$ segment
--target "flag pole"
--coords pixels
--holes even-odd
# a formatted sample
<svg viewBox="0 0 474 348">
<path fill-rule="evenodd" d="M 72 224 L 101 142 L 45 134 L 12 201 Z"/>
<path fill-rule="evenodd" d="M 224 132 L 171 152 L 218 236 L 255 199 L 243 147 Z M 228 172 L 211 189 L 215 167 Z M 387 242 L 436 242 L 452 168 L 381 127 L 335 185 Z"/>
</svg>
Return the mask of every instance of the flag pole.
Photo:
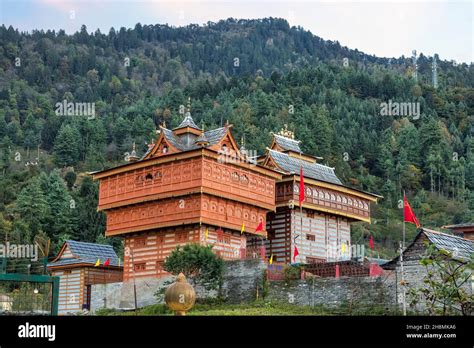
<svg viewBox="0 0 474 348">
<path fill-rule="evenodd" d="M 405 248 L 405 219 L 403 215 L 403 240 L 402 247 Z M 403 213 L 404 215 L 405 207 L 405 200 L 406 198 L 405 191 L 404 189 L 403 194 L 404 200 Z"/>
<path fill-rule="evenodd" d="M 299 204 L 300 206 L 300 235 L 303 236 L 303 212 L 302 207 L 303 201 L 300 200 Z M 302 163 L 301 154 L 302 156 L 301 150 L 299 154 L 300 156 L 300 177 L 300 187 L 301 185 L 301 181 L 304 180 L 301 174 L 303 174 L 302 169 Z M 301 191 L 300 194 L 301 196 Z M 295 260 L 296 262 L 296 257 Z M 295 244 L 296 246 L 296 243 Z"/>
<path fill-rule="evenodd" d="M 403 239 L 401 243 L 400 244 L 400 261 L 401 273 L 402 297 L 402 301 L 403 315 L 406 316 L 406 296 L 405 287 L 404 274 L 403 257 L 403 253 L 405 246 L 405 213 L 404 215 L 405 209 L 405 202 L 406 198 L 405 194 L 405 190 L 403 190 Z"/>
</svg>

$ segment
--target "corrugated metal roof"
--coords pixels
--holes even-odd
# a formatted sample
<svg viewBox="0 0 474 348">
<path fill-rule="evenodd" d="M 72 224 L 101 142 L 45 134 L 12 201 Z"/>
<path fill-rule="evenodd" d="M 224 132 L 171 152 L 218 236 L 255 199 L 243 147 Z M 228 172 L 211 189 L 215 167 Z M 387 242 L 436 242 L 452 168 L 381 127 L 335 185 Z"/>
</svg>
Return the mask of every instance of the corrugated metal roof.
<svg viewBox="0 0 474 348">
<path fill-rule="evenodd" d="M 342 183 L 336 175 L 333 168 L 316 163 L 309 162 L 292 157 L 287 154 L 272 150 L 269 150 L 270 155 L 277 165 L 282 169 L 288 173 L 292 173 L 299 174 L 300 166 L 304 167 L 303 168 L 303 173 L 304 177 L 335 184 L 342 185 Z"/>
<path fill-rule="evenodd" d="M 301 151 L 299 144 L 299 141 L 298 141 L 288 138 L 282 136 L 277 134 L 273 134 L 275 142 L 281 147 L 285 150 L 288 150 L 300 153 Z"/>
<path fill-rule="evenodd" d="M 451 253 L 454 259 L 464 261 L 470 258 L 474 251 L 473 242 L 469 240 L 459 237 L 452 235 L 431 230 L 423 228 L 423 233 L 428 237 L 429 241 L 435 245 L 439 249 L 443 249 Z"/>
<path fill-rule="evenodd" d="M 60 259 L 55 262 L 49 263 L 48 266 L 54 266 L 71 265 L 75 264 L 84 263 L 95 264 L 99 258 L 101 265 L 108 259 L 110 259 L 110 265 L 118 266 L 118 257 L 111 245 L 98 244 L 96 243 L 80 242 L 71 240 L 67 240 L 66 243 L 74 257 L 70 258 Z"/>
</svg>

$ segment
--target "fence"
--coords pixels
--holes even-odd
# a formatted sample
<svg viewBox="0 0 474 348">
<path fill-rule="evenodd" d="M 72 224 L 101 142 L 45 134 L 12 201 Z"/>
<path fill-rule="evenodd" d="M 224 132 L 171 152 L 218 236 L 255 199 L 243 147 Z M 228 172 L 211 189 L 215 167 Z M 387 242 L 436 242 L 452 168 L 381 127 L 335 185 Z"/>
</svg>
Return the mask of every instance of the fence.
<svg viewBox="0 0 474 348">
<path fill-rule="evenodd" d="M 244 260 L 249 259 L 259 259 L 266 260 L 266 253 L 265 246 L 251 246 L 253 247 L 241 248 L 240 251 L 240 259 Z"/>
<path fill-rule="evenodd" d="M 307 264 L 303 266 L 305 272 L 308 272 L 320 277 L 338 277 L 342 276 L 357 277 L 363 277 L 371 275 L 371 266 L 367 263 L 362 263 L 354 261 L 337 261 L 339 262 L 317 263 Z"/>
<path fill-rule="evenodd" d="M 45 274 L 47 259 L 37 262 L 33 262 L 25 260 L 11 260 L 9 263 L 5 257 L 0 260 L 0 315 L 58 315 L 59 285 L 59 277 L 52 277 Z"/>
</svg>

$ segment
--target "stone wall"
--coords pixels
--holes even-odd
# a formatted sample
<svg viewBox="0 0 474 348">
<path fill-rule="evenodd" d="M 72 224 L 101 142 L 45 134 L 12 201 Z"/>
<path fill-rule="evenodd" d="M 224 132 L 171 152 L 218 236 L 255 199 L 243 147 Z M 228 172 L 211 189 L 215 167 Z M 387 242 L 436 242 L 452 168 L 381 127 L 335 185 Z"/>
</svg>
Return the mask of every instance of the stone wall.
<svg viewBox="0 0 474 348">
<path fill-rule="evenodd" d="M 393 309 L 396 305 L 401 311 L 402 307 L 401 295 L 402 289 L 400 283 L 401 277 L 400 268 L 396 265 L 394 270 L 385 270 L 381 276 L 375 277 L 356 277 L 322 278 L 316 277 L 303 280 L 283 281 L 276 281 L 266 282 L 265 299 L 300 305 L 315 306 L 319 305 L 330 306 L 338 306 L 352 303 L 369 309 L 377 305 Z M 226 261 L 221 297 L 229 303 L 239 303 L 250 302 L 264 295 L 264 273 L 267 266 L 262 260 L 238 260 L 236 261 Z M 106 306 L 110 308 L 134 309 L 134 293 L 133 280 L 123 283 L 92 285 L 91 312 Z M 175 279 L 171 276 L 163 278 L 140 278 L 136 280 L 137 305 L 141 307 L 157 303 L 163 303 L 163 296 L 154 296 L 160 288 L 164 288 Z M 409 260 L 404 263 L 405 278 L 408 283 L 408 287 L 418 287 L 423 286 L 423 279 L 426 274 L 425 268 L 419 264 L 418 260 Z M 196 287 L 197 298 L 213 298 L 218 296 L 216 291 L 208 292 Z M 466 290 L 472 291 L 471 283 L 467 283 Z"/>
<path fill-rule="evenodd" d="M 119 308 L 120 306 L 122 283 L 121 281 L 116 283 L 100 284 L 96 284 L 91 286 L 91 312 L 95 312 L 97 309 L 104 308 Z"/>
<path fill-rule="evenodd" d="M 224 270 L 222 291 L 221 296 L 231 303 L 249 302 L 255 300 L 258 294 L 262 294 L 263 288 L 263 278 L 266 265 L 263 261 L 259 260 L 246 260 L 226 261 Z M 92 285 L 91 312 L 101 308 L 109 308 L 134 309 L 134 282 L 131 280 L 121 283 L 116 283 L 104 285 L 102 284 Z M 169 277 L 153 278 L 139 278 L 135 280 L 135 285 L 137 297 L 137 307 L 141 307 L 164 302 L 164 296 L 155 296 L 158 290 L 164 288 L 175 279 L 174 275 Z M 214 298 L 218 296 L 217 290 L 209 292 L 199 287 L 195 287 L 197 298 Z"/>
<path fill-rule="evenodd" d="M 423 301 L 418 302 L 415 308 L 410 308 L 411 297 L 408 294 L 409 290 L 415 288 L 415 289 L 426 288 L 426 284 L 424 283 L 424 279 L 427 275 L 427 270 L 425 266 L 421 265 L 418 259 L 411 259 L 403 262 L 405 285 L 407 309 L 422 312 L 426 310 L 426 308 Z M 400 308 L 402 305 L 402 297 L 403 287 L 400 283 L 402 276 L 400 262 L 396 262 L 393 273 L 396 278 L 396 283 L 397 288 L 396 291 L 398 295 L 398 301 Z M 467 294 L 473 294 L 474 283 L 474 279 L 470 282 L 466 282 L 463 287 Z"/>
<path fill-rule="evenodd" d="M 264 273 L 266 269 L 266 263 L 259 259 L 253 260 L 229 261 L 225 263 L 225 270 L 221 295 L 228 303 L 236 303 L 249 302 L 255 300 L 257 296 L 261 297 L 263 293 L 263 285 Z"/>
<path fill-rule="evenodd" d="M 320 305 L 331 306 L 339 306 L 343 304 L 356 304 L 359 306 L 369 306 L 379 305 L 387 307 L 394 307 L 396 298 L 394 282 L 394 277 L 390 272 L 383 276 L 377 277 L 351 277 L 329 278 L 320 278 L 316 277 L 303 280 L 295 280 L 290 282 L 282 281 L 269 282 L 268 293 L 268 298 L 274 300 L 297 305 L 314 306 Z"/>
</svg>

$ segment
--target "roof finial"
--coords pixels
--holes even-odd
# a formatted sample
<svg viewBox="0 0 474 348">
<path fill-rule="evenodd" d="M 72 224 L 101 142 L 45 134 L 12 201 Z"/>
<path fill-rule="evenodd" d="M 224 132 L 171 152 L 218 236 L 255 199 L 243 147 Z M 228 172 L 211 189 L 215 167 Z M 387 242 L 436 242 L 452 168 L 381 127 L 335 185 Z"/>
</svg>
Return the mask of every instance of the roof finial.
<svg viewBox="0 0 474 348">
<path fill-rule="evenodd" d="M 191 99 L 188 95 L 187 111 L 187 115 L 190 115 L 191 109 Z"/>
<path fill-rule="evenodd" d="M 281 129 L 279 133 L 276 134 L 293 140 L 294 140 L 294 132 L 288 130 L 288 125 L 286 124 L 284 124 L 284 128 Z"/>
<path fill-rule="evenodd" d="M 132 150 L 128 157 L 128 161 L 131 162 L 135 162 L 140 158 L 137 156 L 136 149 L 136 144 L 134 140 L 132 147 Z"/>
</svg>

